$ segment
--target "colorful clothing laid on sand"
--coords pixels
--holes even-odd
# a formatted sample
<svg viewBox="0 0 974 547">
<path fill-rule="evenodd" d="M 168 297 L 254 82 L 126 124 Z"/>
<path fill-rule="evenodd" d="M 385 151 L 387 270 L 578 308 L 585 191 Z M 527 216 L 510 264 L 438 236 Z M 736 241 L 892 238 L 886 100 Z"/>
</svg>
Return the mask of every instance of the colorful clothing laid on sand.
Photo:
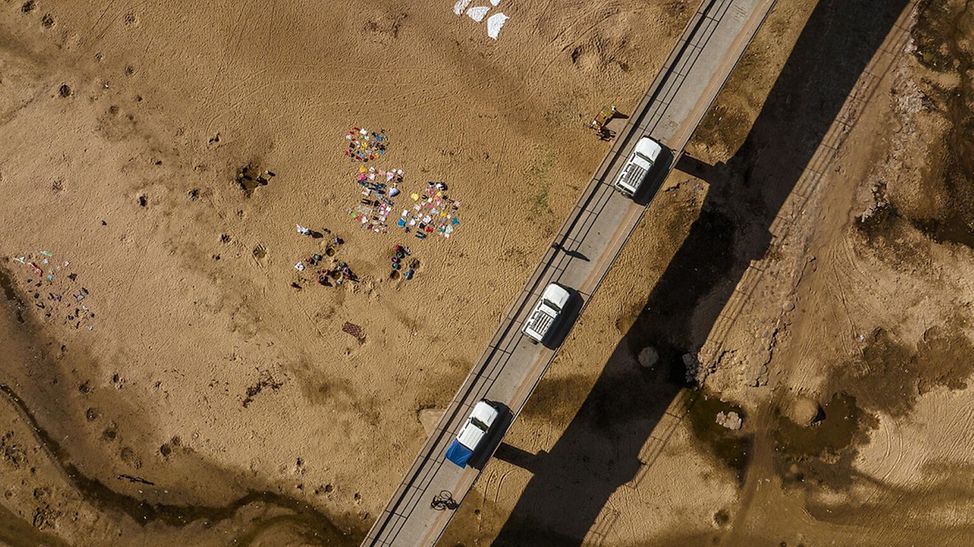
<svg viewBox="0 0 974 547">
<path fill-rule="evenodd" d="M 352 211 L 353 219 L 364 228 L 377 233 L 383 233 L 387 231 L 387 220 L 394 207 L 394 203 L 391 197 L 399 193 L 397 186 L 403 179 L 403 171 L 399 169 L 388 171 L 377 170 L 373 167 L 367 168 L 361 166 L 357 176 L 357 180 L 362 189 L 359 203 Z"/>
<path fill-rule="evenodd" d="M 424 239 L 430 235 L 435 234 L 448 238 L 453 234 L 460 224 L 458 213 L 461 202 L 450 199 L 443 191 L 437 189 L 436 183 L 429 183 L 424 193 L 420 195 L 415 193 L 410 196 L 415 203 L 411 208 L 402 210 L 400 218 L 397 222 L 397 226 L 408 233 L 413 232 L 418 239 Z"/>
<path fill-rule="evenodd" d="M 371 132 L 364 128 L 353 128 L 345 135 L 349 145 L 345 151 L 345 155 L 355 161 L 367 162 L 377 159 L 385 154 L 388 138 L 384 130 L 374 131 Z"/>
</svg>

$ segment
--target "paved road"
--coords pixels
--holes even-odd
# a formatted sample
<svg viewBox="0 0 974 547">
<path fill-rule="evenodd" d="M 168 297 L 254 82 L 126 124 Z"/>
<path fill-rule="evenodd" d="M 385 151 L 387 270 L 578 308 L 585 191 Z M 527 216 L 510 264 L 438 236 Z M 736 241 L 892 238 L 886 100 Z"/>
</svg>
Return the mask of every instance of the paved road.
<svg viewBox="0 0 974 547">
<path fill-rule="evenodd" d="M 471 371 L 362 545 L 432 545 L 442 534 L 452 516 L 454 510 L 430 507 L 435 495 L 445 491 L 459 504 L 481 473 L 475 466 L 462 469 L 444 459 L 445 450 L 475 403 L 484 398 L 504 404 L 511 413 L 484 456 L 490 456 L 511 423 L 523 407 L 558 351 L 530 343 L 521 333 L 523 323 L 545 286 L 552 281 L 578 291 L 580 314 L 642 217 L 649 196 L 639 203 L 625 197 L 611 188 L 615 176 L 641 135 L 649 135 L 673 152 L 653 174 L 657 185 L 672 168 L 775 0 L 703 0 L 660 72 L 622 131 L 524 288 L 507 311 L 488 347 Z"/>
</svg>

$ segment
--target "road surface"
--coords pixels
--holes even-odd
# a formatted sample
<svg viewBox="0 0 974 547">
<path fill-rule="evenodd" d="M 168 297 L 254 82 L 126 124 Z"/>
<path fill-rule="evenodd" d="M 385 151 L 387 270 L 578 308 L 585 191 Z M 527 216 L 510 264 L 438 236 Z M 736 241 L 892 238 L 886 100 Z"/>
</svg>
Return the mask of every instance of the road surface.
<svg viewBox="0 0 974 547">
<path fill-rule="evenodd" d="M 769 11 L 775 0 L 703 0 L 663 67 L 583 193 L 520 295 L 507 311 L 488 347 L 471 371 L 362 545 L 379 546 L 433 545 L 447 527 L 455 509 L 482 472 L 476 467 L 459 468 L 444 458 L 445 450 L 477 401 L 485 399 L 501 403 L 511 412 L 482 459 L 491 455 L 558 352 L 532 343 L 520 332 L 524 321 L 546 285 L 552 281 L 576 291 L 580 314 L 640 220 L 651 195 L 675 163 Z M 651 194 L 636 202 L 613 190 L 612 181 L 639 138 L 647 134 L 672 151 L 653 171 Z M 448 502 L 433 505 L 434 498 L 443 492 Z"/>
</svg>

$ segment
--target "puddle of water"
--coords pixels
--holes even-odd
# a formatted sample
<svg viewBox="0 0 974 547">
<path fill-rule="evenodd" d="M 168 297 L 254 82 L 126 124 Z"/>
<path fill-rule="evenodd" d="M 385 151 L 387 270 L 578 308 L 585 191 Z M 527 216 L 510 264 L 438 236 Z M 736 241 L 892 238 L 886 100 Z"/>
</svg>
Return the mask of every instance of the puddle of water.
<svg viewBox="0 0 974 547">
<path fill-rule="evenodd" d="M 701 441 L 718 461 L 734 473 L 739 483 L 743 484 L 748 466 L 750 462 L 754 436 L 742 432 L 729 430 L 716 422 L 716 417 L 719 412 L 736 412 L 746 420 L 745 412 L 738 406 L 723 401 L 718 397 L 696 389 L 694 393 L 684 399 L 691 430 L 697 439 Z"/>
<path fill-rule="evenodd" d="M 853 473 L 852 467 L 857 445 L 866 440 L 866 432 L 877 425 L 875 418 L 862 410 L 858 405 L 855 397 L 842 391 L 833 395 L 822 407 L 824 417 L 814 425 L 807 427 L 799 426 L 779 412 L 775 412 L 773 438 L 775 445 L 775 468 L 785 485 L 798 485 L 807 481 L 826 484 L 834 488 L 844 488 L 852 485 Z"/>
</svg>

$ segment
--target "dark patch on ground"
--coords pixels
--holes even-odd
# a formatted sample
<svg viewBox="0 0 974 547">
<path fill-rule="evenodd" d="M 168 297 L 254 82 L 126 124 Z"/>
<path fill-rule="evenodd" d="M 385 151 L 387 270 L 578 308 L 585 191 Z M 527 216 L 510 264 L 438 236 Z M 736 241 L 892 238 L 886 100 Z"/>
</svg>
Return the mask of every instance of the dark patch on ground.
<svg viewBox="0 0 974 547">
<path fill-rule="evenodd" d="M 290 510 L 297 516 L 314 523 L 315 527 L 307 532 L 318 538 L 320 542 L 332 545 L 357 545 L 355 538 L 361 531 L 343 531 L 310 505 L 277 493 L 268 491 L 252 491 L 226 506 L 207 506 L 155 504 L 117 492 L 98 480 L 81 473 L 61 447 L 37 422 L 23 401 L 7 384 L 0 384 L 0 393 L 15 406 L 34 434 L 38 442 L 53 462 L 64 470 L 64 475 L 74 488 L 83 494 L 86 500 L 99 507 L 124 512 L 136 522 L 142 524 L 159 521 L 171 526 L 184 526 L 194 521 L 201 520 L 212 523 L 231 518 L 240 508 L 253 503 L 261 503 L 273 505 Z"/>
<path fill-rule="evenodd" d="M 709 148 L 721 144 L 728 146 L 743 141 L 750 126 L 750 121 L 744 111 L 734 110 L 723 104 L 719 104 L 710 110 L 694 133 L 693 137 L 694 141 L 705 145 Z"/>
<path fill-rule="evenodd" d="M 935 108 L 944 113 L 950 124 L 945 141 L 947 154 L 943 171 L 935 174 L 936 179 L 922 182 L 933 188 L 943 186 L 945 202 L 937 218 L 908 219 L 937 243 L 953 242 L 974 248 L 974 140 L 970 139 L 974 131 L 974 112 L 970 106 L 974 101 L 974 82 L 972 76 L 974 61 L 968 47 L 970 37 L 974 32 L 974 18 L 969 1 L 949 2 L 945 0 L 928 0 L 921 3 L 917 23 L 911 31 L 917 46 L 914 54 L 922 65 L 936 72 L 956 74 L 960 82 L 956 89 L 931 99 Z"/>
<path fill-rule="evenodd" d="M 0 288 L 2 288 L 5 298 L 11 304 L 18 323 L 23 324 L 25 321 L 24 313 L 25 307 L 24 301 L 22 300 L 14 287 L 10 274 L 5 268 L 0 267 Z"/>
<path fill-rule="evenodd" d="M 771 434 L 775 447 L 774 459 L 775 469 L 786 486 L 825 485 L 833 489 L 844 489 L 852 485 L 854 476 L 853 464 L 859 445 L 868 439 L 868 431 L 878 425 L 876 419 L 858 406 L 855 396 L 840 392 L 835 394 L 822 406 L 824 417 L 812 426 L 804 427 L 795 424 L 778 409 L 773 409 L 774 429 Z"/>
<path fill-rule="evenodd" d="M 738 431 L 732 431 L 715 422 L 718 412 L 736 412 L 743 418 L 747 418 L 741 407 L 721 400 L 717 395 L 696 389 L 693 395 L 685 399 L 685 405 L 690 430 L 711 455 L 725 467 L 734 473 L 739 485 L 743 484 L 748 466 L 750 462 L 754 436 Z"/>
<path fill-rule="evenodd" d="M 258 380 L 246 389 L 246 394 L 242 402 L 242 407 L 247 408 L 253 402 L 254 398 L 258 395 L 265 389 L 276 391 L 283 386 L 283 382 L 277 380 L 272 376 L 270 372 L 266 370 L 259 371 Z"/>
<path fill-rule="evenodd" d="M 538 419 L 550 424 L 565 424 L 575 409 L 563 403 L 567 400 L 578 400 L 584 397 L 590 388 L 589 383 L 582 375 L 570 375 L 568 376 L 547 378 L 540 383 L 521 412 L 522 417 L 528 419 Z"/>
<path fill-rule="evenodd" d="M 945 72 L 953 70 L 953 60 L 951 56 L 950 36 L 953 25 L 952 19 L 954 15 L 946 0 L 925 0 L 920 3 L 916 23 L 911 31 L 912 37 L 916 46 L 914 54 L 919 61 L 926 67 L 939 72 Z"/>
<path fill-rule="evenodd" d="M 829 382 L 837 390 L 843 390 L 854 396 L 859 406 L 870 412 L 882 412 L 895 417 L 906 416 L 914 407 L 918 397 L 936 387 L 943 386 L 953 390 L 966 388 L 968 379 L 974 371 L 974 346 L 962 332 L 963 324 L 958 320 L 952 320 L 942 326 L 931 327 L 926 331 L 915 349 L 899 340 L 883 329 L 876 329 L 870 334 L 859 358 L 839 366 L 837 375 Z"/>
<path fill-rule="evenodd" d="M 235 182 L 243 190 L 246 197 L 250 198 L 258 187 L 267 186 L 272 178 L 276 175 L 273 171 L 263 170 L 252 161 L 238 168 L 235 177 Z"/>
<path fill-rule="evenodd" d="M 909 415 L 920 396 L 934 388 L 964 389 L 974 369 L 974 344 L 963 334 L 961 322 L 953 320 L 943 325 L 928 329 L 914 349 L 884 330 L 878 329 L 871 333 L 860 357 L 839 365 L 837 374 L 831 378 L 826 392 L 830 398 L 823 406 L 824 418 L 809 427 L 798 426 L 775 408 L 774 415 L 775 468 L 786 486 L 826 486 L 834 490 L 847 489 L 861 478 L 853 466 L 859 447 L 868 440 L 869 431 L 878 426 L 878 412 L 899 418 Z"/>
<path fill-rule="evenodd" d="M 925 267 L 931 262 L 929 250 L 931 243 L 929 239 L 916 231 L 915 227 L 904 217 L 900 215 L 895 206 L 884 198 L 867 214 L 857 217 L 855 223 L 858 233 L 862 236 L 864 245 L 881 253 L 878 258 L 902 271 L 911 271 L 918 267 Z"/>
</svg>

